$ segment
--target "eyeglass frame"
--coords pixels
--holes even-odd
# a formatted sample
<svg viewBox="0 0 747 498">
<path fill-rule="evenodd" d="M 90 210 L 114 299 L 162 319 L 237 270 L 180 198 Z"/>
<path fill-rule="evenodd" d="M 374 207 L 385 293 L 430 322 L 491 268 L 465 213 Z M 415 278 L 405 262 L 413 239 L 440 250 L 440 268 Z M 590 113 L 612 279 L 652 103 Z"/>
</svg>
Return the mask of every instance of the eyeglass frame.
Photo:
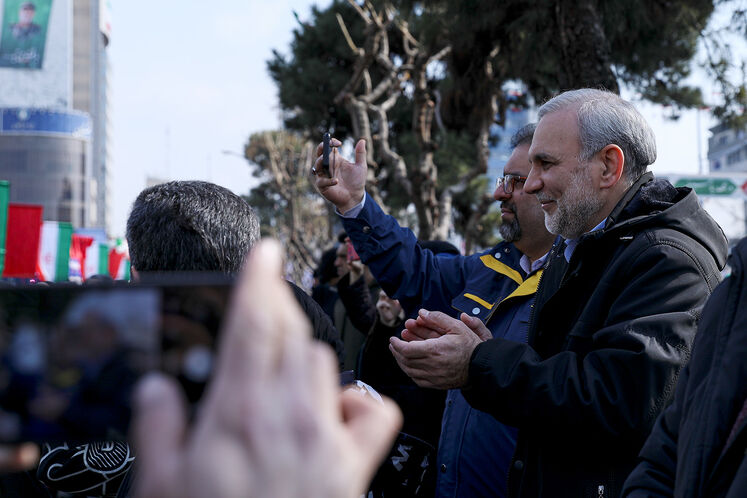
<svg viewBox="0 0 747 498">
<path fill-rule="evenodd" d="M 514 191 L 516 181 L 517 182 L 525 182 L 529 177 L 513 174 L 504 174 L 496 179 L 495 188 L 503 187 L 504 192 L 507 194 L 512 194 Z"/>
</svg>

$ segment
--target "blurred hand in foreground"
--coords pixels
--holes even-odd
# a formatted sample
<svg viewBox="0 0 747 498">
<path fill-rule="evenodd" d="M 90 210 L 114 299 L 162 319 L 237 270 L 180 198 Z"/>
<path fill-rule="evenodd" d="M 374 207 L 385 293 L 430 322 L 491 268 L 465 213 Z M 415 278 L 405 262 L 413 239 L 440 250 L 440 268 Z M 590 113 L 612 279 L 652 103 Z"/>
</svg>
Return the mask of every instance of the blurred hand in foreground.
<svg viewBox="0 0 747 498">
<path fill-rule="evenodd" d="M 401 424 L 401 412 L 391 400 L 380 402 L 353 392 L 341 392 L 335 359 L 327 346 L 312 342 L 309 325 L 281 277 L 281 258 L 278 243 L 263 241 L 252 251 L 236 286 L 222 332 L 216 368 L 192 427 L 188 427 L 185 403 L 176 382 L 154 373 L 142 381 L 137 389 L 134 434 L 138 455 L 136 496 L 145 497 L 356 497 L 364 493 L 375 471 L 388 451 Z"/>
</svg>

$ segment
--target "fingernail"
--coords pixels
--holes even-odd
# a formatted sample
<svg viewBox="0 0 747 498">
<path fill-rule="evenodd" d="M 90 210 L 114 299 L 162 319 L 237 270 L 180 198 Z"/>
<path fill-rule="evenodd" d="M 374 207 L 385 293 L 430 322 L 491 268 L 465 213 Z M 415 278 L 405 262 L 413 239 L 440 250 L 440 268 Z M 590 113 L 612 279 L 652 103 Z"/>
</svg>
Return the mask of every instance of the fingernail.
<svg viewBox="0 0 747 498">
<path fill-rule="evenodd" d="M 423 317 L 428 317 L 430 313 L 428 310 L 422 309 L 419 311 L 419 315 Z"/>
</svg>

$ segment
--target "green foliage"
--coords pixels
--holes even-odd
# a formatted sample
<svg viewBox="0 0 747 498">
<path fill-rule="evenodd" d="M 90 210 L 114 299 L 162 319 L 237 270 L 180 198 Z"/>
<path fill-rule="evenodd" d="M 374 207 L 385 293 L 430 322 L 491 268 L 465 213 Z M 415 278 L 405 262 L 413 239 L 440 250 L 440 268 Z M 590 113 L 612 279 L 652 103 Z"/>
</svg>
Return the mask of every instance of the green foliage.
<svg viewBox="0 0 747 498">
<path fill-rule="evenodd" d="M 705 105 L 700 89 L 688 83 L 699 44 L 708 52 L 703 65 L 721 91 L 723 102 L 711 106 L 716 116 L 736 125 L 744 122 L 744 107 L 747 102 L 744 55 L 730 52 L 731 46 L 720 37 L 725 30 L 747 38 L 747 9 L 743 0 L 613 0 L 600 2 L 591 0 L 503 0 L 428 0 L 372 0 L 377 7 L 391 6 L 427 53 L 449 44 L 452 50 L 442 64 L 429 73 L 428 91 L 440 98 L 439 112 L 444 128 L 433 126 L 434 161 L 438 168 L 438 191 L 458 183 L 477 164 L 477 138 L 493 120 L 500 123 L 507 103 L 501 89 L 507 80 L 525 83 L 529 95 L 538 103 L 564 88 L 562 70 L 567 66 L 568 50 L 560 41 L 597 29 L 603 43 L 581 57 L 608 62 L 599 69 L 648 100 L 679 109 Z M 341 15 L 353 41 L 360 46 L 365 38 L 364 24 L 357 12 L 346 1 L 334 0 L 328 9 L 313 8 L 309 21 L 296 26 L 287 58 L 276 51 L 267 68 L 277 84 L 286 127 L 316 141 L 329 128 L 341 139 L 353 138 L 350 118 L 342 105 L 333 101 L 353 73 L 355 56 L 342 33 L 336 15 Z M 411 164 L 419 158 L 418 144 L 413 125 L 412 84 L 403 80 L 402 97 L 388 114 L 391 148 Z M 472 215 L 484 202 L 483 194 L 488 190 L 485 178 L 476 177 L 453 197 L 454 224 L 458 233 L 468 229 Z M 412 200 L 384 165 L 376 172 L 382 196 L 393 211 L 401 211 Z M 591 9 L 596 18 L 559 21 L 559 11 L 581 4 Z M 708 27 L 717 5 L 726 5 L 732 12 L 729 25 L 716 30 Z M 500 217 L 492 211 L 476 226 L 490 227 L 479 235 L 481 245 L 489 244 Z M 401 37 L 389 35 L 391 60 L 396 64 L 404 60 Z M 491 103 L 497 99 L 499 113 L 493 117 Z M 382 75 L 371 73 L 374 86 Z M 269 202 L 274 198 L 265 191 L 263 200 Z"/>
<path fill-rule="evenodd" d="M 731 12 L 725 21 L 720 19 L 712 23 L 703 33 L 700 40 L 705 56 L 700 64 L 715 83 L 721 95 L 720 102 L 710 103 L 713 115 L 735 129 L 743 128 L 747 123 L 747 116 L 744 111 L 747 106 L 747 59 L 744 55 L 747 48 L 747 2 L 743 0 L 715 0 L 722 11 Z"/>
<path fill-rule="evenodd" d="M 335 0 L 329 8 L 323 11 L 314 6 L 311 12 L 313 23 L 302 23 L 294 30 L 288 58 L 274 49 L 272 59 L 268 61 L 268 71 L 278 86 L 280 103 L 284 113 L 284 123 L 286 128 L 302 133 L 317 141 L 328 130 L 333 129 L 336 137 L 346 139 L 351 134 L 350 121 L 344 108 L 333 103 L 334 98 L 350 77 L 353 69 L 354 56 L 343 36 L 335 14 L 341 14 L 354 39 L 363 39 L 363 24 L 353 9 L 345 1 Z"/>
</svg>

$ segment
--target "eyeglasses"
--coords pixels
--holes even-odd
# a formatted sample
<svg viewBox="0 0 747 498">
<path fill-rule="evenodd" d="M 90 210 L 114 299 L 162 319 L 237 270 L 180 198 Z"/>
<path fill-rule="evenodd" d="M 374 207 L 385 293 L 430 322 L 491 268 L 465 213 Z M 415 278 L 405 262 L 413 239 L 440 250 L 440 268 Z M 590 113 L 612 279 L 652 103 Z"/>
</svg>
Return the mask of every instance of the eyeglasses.
<svg viewBox="0 0 747 498">
<path fill-rule="evenodd" d="M 498 177 L 496 183 L 496 189 L 502 187 L 506 194 L 511 194 L 514 190 L 515 184 L 518 182 L 525 182 L 528 177 L 511 174 L 506 174 L 501 177 Z"/>
</svg>

